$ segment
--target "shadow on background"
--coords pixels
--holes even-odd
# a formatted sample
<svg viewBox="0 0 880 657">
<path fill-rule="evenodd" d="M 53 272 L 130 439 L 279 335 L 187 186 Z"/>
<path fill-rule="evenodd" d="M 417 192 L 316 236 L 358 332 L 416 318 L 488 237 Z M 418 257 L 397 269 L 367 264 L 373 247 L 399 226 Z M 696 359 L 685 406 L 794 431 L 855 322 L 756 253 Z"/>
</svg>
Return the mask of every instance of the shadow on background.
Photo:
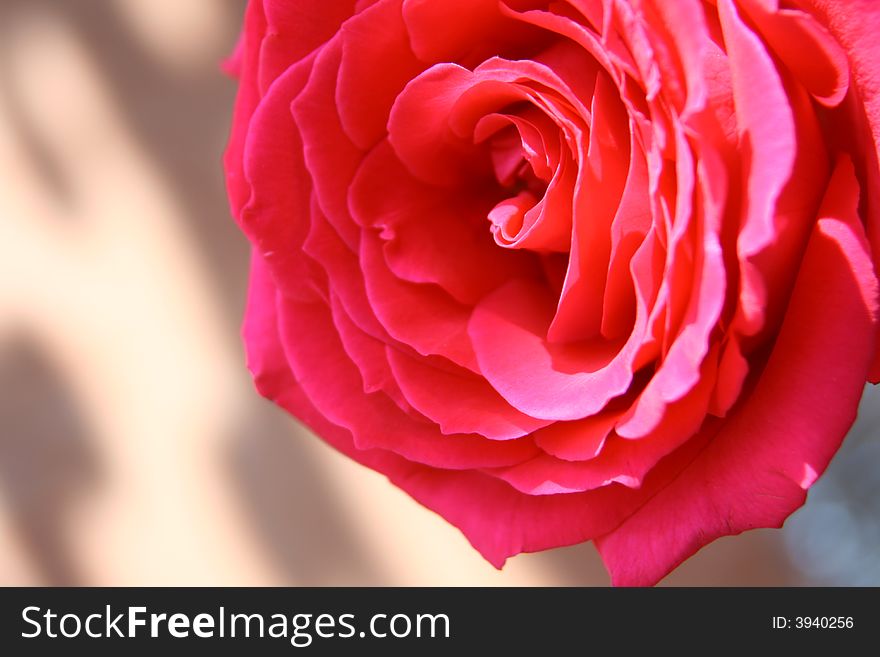
<svg viewBox="0 0 880 657">
<path fill-rule="evenodd" d="M 5 0 L 0 6 L 0 91 L 14 130 L 45 189 L 64 205 L 76 204 L 76 196 L 51 148 L 34 128 L 8 72 L 9 53 L 4 51 L 2 35 L 25 20 L 50 19 L 62 23 L 86 49 L 94 69 L 142 153 L 149 158 L 186 216 L 186 226 L 203 257 L 227 324 L 226 330 L 237 342 L 246 289 L 249 248 L 229 215 L 220 164 L 235 94 L 235 84 L 220 73 L 218 60 L 211 71 L 176 69 L 156 60 L 131 34 L 115 2 L 58 2 L 54 0 Z M 83 584 L 67 541 L 69 513 L 86 487 L 97 483 L 96 453 L 91 449 L 73 398 L 64 391 L 59 373 L 51 370 L 34 344 L 6 339 L 0 364 L 0 487 L 14 531 L 46 583 L 60 585 Z M 341 523 L 333 490 L 323 480 L 323 472 L 297 444 L 290 421 L 283 421 L 255 392 L 244 410 L 246 421 L 228 446 L 229 485 L 242 499 L 249 529 L 258 537 L 288 583 L 319 585 L 328 581 L 382 584 L 379 571 L 358 548 L 356 537 Z M 235 39 L 246 2 L 241 0 L 219 2 L 230 49 Z"/>
<path fill-rule="evenodd" d="M 231 326 L 239 326 L 247 277 L 248 248 L 229 214 L 221 171 L 221 160 L 235 95 L 235 84 L 220 73 L 220 61 L 216 62 L 214 70 L 179 70 L 156 61 L 129 32 L 116 3 L 108 1 L 62 2 L 55 0 L 4 0 L 0 7 L 0 36 L 27 17 L 49 15 L 65 24 L 89 51 L 94 69 L 103 78 L 105 90 L 117 105 L 141 151 L 151 159 L 185 212 L 187 225 L 204 256 Z M 72 200 L 72 194 L 57 163 L 53 159 L 50 148 L 39 139 L 16 100 L 16 91 L 3 74 L 5 54 L 0 41 L 0 92 L 8 99 L 17 131 L 27 144 L 29 154 L 48 184 L 60 197 Z M 234 43 L 246 2 L 242 0 L 225 0 L 216 4 L 223 13 L 223 24 L 231 48 Z"/>
<path fill-rule="evenodd" d="M 5 503 L 0 509 L 7 514 L 23 550 L 28 553 L 45 584 L 59 586 L 85 584 L 72 554 L 69 535 L 77 529 L 71 522 L 71 515 L 86 494 L 100 483 L 100 467 L 84 420 L 79 414 L 75 399 L 65 386 L 59 372 L 54 369 L 37 347 L 25 339 L 8 341 L 0 351 L 0 448 L 0 495 Z"/>
<path fill-rule="evenodd" d="M 358 538 L 343 521 L 345 514 L 314 458 L 302 445 L 301 441 L 315 439 L 304 432 L 291 433 L 291 422 L 272 419 L 277 415 L 260 408 L 245 422 L 231 446 L 230 459 L 234 481 L 246 505 L 248 519 L 253 529 L 266 541 L 272 556 L 282 567 L 284 573 L 290 580 L 306 586 L 352 582 L 365 586 L 380 586 L 387 583 L 380 566 L 370 559 L 364 550 L 358 549 Z"/>
</svg>

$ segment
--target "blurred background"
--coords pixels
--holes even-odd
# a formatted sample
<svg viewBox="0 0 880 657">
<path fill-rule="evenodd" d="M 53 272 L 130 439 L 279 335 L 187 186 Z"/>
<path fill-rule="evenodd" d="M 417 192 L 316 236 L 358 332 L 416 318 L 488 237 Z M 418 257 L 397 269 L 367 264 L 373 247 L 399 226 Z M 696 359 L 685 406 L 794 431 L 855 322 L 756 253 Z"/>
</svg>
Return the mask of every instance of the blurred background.
<svg viewBox="0 0 880 657">
<path fill-rule="evenodd" d="M 375 474 L 338 455 L 253 391 L 238 336 L 247 276 L 247 245 L 228 213 L 220 163 L 236 87 L 219 72 L 218 62 L 233 48 L 244 7 L 244 0 L 0 0 L 0 585 L 606 585 L 609 580 L 591 544 L 514 558 L 501 573 L 482 560 L 459 532 Z M 761 531 L 716 541 L 663 581 L 669 585 L 880 585 L 880 440 L 880 393 L 868 390 L 857 426 L 802 510 L 780 531 Z"/>
</svg>

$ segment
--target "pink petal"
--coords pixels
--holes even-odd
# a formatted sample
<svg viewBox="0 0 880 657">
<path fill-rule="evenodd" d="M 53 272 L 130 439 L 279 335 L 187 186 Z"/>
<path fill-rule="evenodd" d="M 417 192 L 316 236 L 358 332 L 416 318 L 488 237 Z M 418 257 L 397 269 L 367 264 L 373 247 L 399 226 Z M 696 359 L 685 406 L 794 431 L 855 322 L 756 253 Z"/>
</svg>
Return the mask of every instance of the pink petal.
<svg viewBox="0 0 880 657">
<path fill-rule="evenodd" d="M 274 273 L 282 289 L 292 296 L 308 298 L 312 293 L 310 287 L 301 283 L 311 278 L 312 264 L 300 255 L 309 227 L 309 203 L 311 188 L 301 153 L 303 144 L 289 111 L 290 99 L 295 97 L 304 86 L 312 69 L 313 58 L 308 58 L 291 67 L 279 78 L 259 104 L 251 120 L 243 154 L 243 177 L 250 191 L 249 199 L 240 212 L 239 223 Z"/>
<path fill-rule="evenodd" d="M 651 433 L 637 440 L 629 440 L 613 435 L 603 440 L 601 451 L 593 457 L 583 461 L 561 460 L 548 454 L 541 454 L 525 462 L 505 468 L 491 470 L 492 474 L 501 478 L 526 494 L 537 495 L 590 490 L 615 482 L 633 488 L 639 488 L 648 474 L 662 459 L 676 450 L 695 434 L 703 424 L 714 384 L 717 361 L 717 349 L 706 358 L 699 384 L 682 399 L 666 406 L 662 418 Z"/>
<path fill-rule="evenodd" d="M 338 298 L 347 315 L 361 331 L 385 343 L 393 341 L 386 330 L 378 320 L 367 296 L 364 279 L 357 254 L 352 252 L 342 240 L 317 206 L 317 202 L 313 198 L 309 233 L 303 247 L 303 252 L 310 257 L 324 269 L 329 287 Z M 306 281 L 297 281 L 300 285 Z"/>
<path fill-rule="evenodd" d="M 850 0 L 843 2 L 832 0 L 803 0 L 801 5 L 821 22 L 839 42 L 847 53 L 851 67 L 851 90 L 839 115 L 830 128 L 835 135 L 855 157 L 857 170 L 864 172 L 866 183 L 863 188 L 867 220 L 867 233 L 872 247 L 875 269 L 880 271 L 880 163 L 880 65 L 880 42 L 877 38 L 876 26 L 880 20 L 880 4 L 871 0 Z M 872 382 L 880 382 L 880 335 L 878 335 L 878 345 L 870 375 Z"/>
<path fill-rule="evenodd" d="M 387 141 L 383 141 L 364 159 L 349 193 L 349 205 L 354 219 L 363 226 L 379 229 L 384 240 L 383 252 L 388 268 L 398 277 L 411 283 L 432 283 L 438 285 L 457 301 L 466 304 L 473 304 L 507 280 L 518 275 L 538 277 L 538 266 L 533 256 L 499 249 L 492 239 L 485 213 L 488 204 L 484 198 L 464 192 L 455 195 L 415 180 L 397 158 Z"/>
<path fill-rule="evenodd" d="M 236 97 L 230 137 L 223 158 L 227 191 L 233 216 L 238 220 L 241 208 L 247 201 L 251 191 L 243 175 L 243 155 L 250 121 L 260 99 L 257 77 L 259 50 L 266 28 L 262 5 L 256 1 L 249 4 L 246 10 L 244 25 L 236 50 L 238 67 L 240 76 L 238 93 Z"/>
<path fill-rule="evenodd" d="M 635 316 L 635 291 L 629 268 L 633 256 L 647 233 L 651 221 L 650 206 L 648 200 L 648 180 L 644 153 L 635 139 L 631 139 L 628 170 L 623 192 L 610 229 L 611 246 L 603 304 L 601 334 L 608 339 L 614 339 L 624 335 L 627 329 L 631 329 Z"/>
<path fill-rule="evenodd" d="M 331 309 L 332 319 L 345 352 L 359 370 L 363 384 L 363 393 L 383 392 L 404 411 L 412 410 L 399 387 L 386 356 L 386 344 L 362 331 L 350 318 L 336 295 L 331 293 Z"/>
<path fill-rule="evenodd" d="M 544 452 L 559 459 L 571 461 L 582 461 L 594 458 L 599 454 L 623 411 L 616 409 L 606 409 L 596 414 L 579 420 L 564 422 L 555 422 L 533 434 L 534 441 Z"/>
<path fill-rule="evenodd" d="M 796 9 L 778 9 L 771 11 L 757 3 L 745 3 L 744 7 L 747 14 L 755 21 L 757 30 L 786 67 L 821 104 L 828 106 L 836 106 L 843 100 L 849 86 L 849 66 L 846 53 L 830 33 L 812 15 Z"/>
<path fill-rule="evenodd" d="M 614 86 L 607 76 L 600 74 L 597 79 L 591 111 L 593 118 L 590 134 L 589 149 L 582 162 L 577 185 L 574 191 L 574 218 L 569 266 L 556 314 L 548 332 L 548 340 L 562 342 L 596 337 L 600 333 L 606 276 L 610 255 L 610 229 L 623 191 L 629 165 L 626 156 L 629 152 L 629 133 L 626 115 Z"/>
<path fill-rule="evenodd" d="M 299 303 L 278 295 L 276 299 L 280 337 L 287 360 L 295 377 L 314 405 L 328 420 L 351 431 L 358 449 L 389 449 L 409 460 L 441 468 L 462 469 L 478 467 L 492 467 L 519 462 L 534 454 L 536 449 L 529 439 L 493 441 L 474 434 L 442 435 L 434 424 L 420 422 L 402 411 L 383 393 L 364 394 L 358 370 L 345 353 L 331 319 L 329 309 L 322 303 Z"/>
<path fill-rule="evenodd" d="M 474 310 L 468 329 L 481 371 L 492 386 L 514 407 L 532 417 L 559 420 L 580 419 L 601 409 L 614 397 L 626 391 L 632 378 L 631 365 L 635 350 L 635 343 L 628 343 L 621 352 L 621 343 L 596 343 L 572 345 L 550 345 L 544 337 L 553 313 L 553 300 L 547 288 L 527 281 L 514 280 L 481 301 Z"/>
<path fill-rule="evenodd" d="M 501 13 L 499 0 L 403 0 L 403 16 L 414 51 L 418 57 L 427 63 L 458 61 L 462 63 L 479 62 L 494 54 L 502 54 L 509 49 L 521 48 L 521 44 L 542 44 L 542 34 L 510 20 Z"/>
<path fill-rule="evenodd" d="M 365 231 L 361 243 L 360 261 L 370 306 L 382 325 L 392 337 L 423 355 L 433 355 L 442 356 L 461 366 L 474 372 L 479 371 L 467 327 L 472 309 L 457 302 L 439 287 L 409 283 L 398 278 L 390 272 L 384 260 L 380 238 L 373 231 Z"/>
<path fill-rule="evenodd" d="M 718 169 L 704 167 L 702 162 L 699 167 L 701 184 L 697 207 L 691 217 L 690 203 L 684 205 L 686 216 L 679 217 L 677 221 L 691 226 L 697 242 L 694 252 L 692 269 L 680 283 L 684 289 L 680 291 L 686 302 L 680 326 L 666 332 L 672 341 L 650 381 L 634 406 L 617 427 L 617 433 L 629 438 L 647 435 L 655 427 L 668 403 L 680 399 L 701 383 L 705 376 L 703 365 L 711 348 L 711 338 L 724 305 L 727 288 L 727 277 L 720 240 L 721 220 L 726 191 L 725 179 Z M 686 191 L 678 194 L 693 195 L 693 172 L 686 175 L 682 172 L 678 178 L 687 180 Z M 682 161 L 689 161 L 684 156 L 686 145 L 678 143 Z"/>
<path fill-rule="evenodd" d="M 805 245 L 810 221 L 814 216 L 827 175 L 823 146 L 808 99 L 784 88 L 772 58 L 759 38 L 742 20 L 730 0 L 720 0 L 719 11 L 733 76 L 733 91 L 739 125 L 746 198 L 742 228 L 738 234 L 737 249 L 741 272 L 741 289 L 736 317 L 732 323 L 732 331 L 737 334 L 756 335 L 765 327 L 772 333 L 776 323 L 771 318 L 776 309 L 783 307 L 790 285 L 791 274 Z"/>
<path fill-rule="evenodd" d="M 435 65 L 411 81 L 394 102 L 388 122 L 389 140 L 397 155 L 413 176 L 429 184 L 458 185 L 470 180 L 489 179 L 491 175 L 491 166 L 488 158 L 475 157 L 473 143 L 452 132 L 448 121 L 451 110 L 461 95 L 473 82 L 473 74 L 463 67 L 450 63 Z M 498 102 L 501 107 L 515 97 L 513 91 L 508 91 L 510 98 L 505 102 Z M 498 108 L 487 108 L 487 112 Z"/>
<path fill-rule="evenodd" d="M 352 16 L 354 9 L 354 0 L 336 0 L 329 2 L 322 0 L 299 0 L 292 2 L 285 0 L 257 0 L 254 4 L 262 4 L 265 14 L 266 32 L 260 47 L 259 82 L 261 91 L 264 95 L 275 79 L 279 78 L 289 67 L 331 38 L 338 30 L 345 20 Z"/>
<path fill-rule="evenodd" d="M 424 64 L 415 59 L 410 46 L 401 11 L 401 0 L 380 0 L 344 24 L 340 32 L 342 41 L 342 54 L 335 93 L 336 105 L 343 128 L 353 143 L 364 150 L 368 149 L 384 136 L 391 105 L 404 86 L 424 68 Z M 325 5 L 335 4 L 324 0 Z"/>
<path fill-rule="evenodd" d="M 645 585 L 655 583 L 685 558 L 713 539 L 753 528 L 779 525 L 805 500 L 805 490 L 824 469 L 854 420 L 867 368 L 867 355 L 873 352 L 877 307 L 877 283 L 858 213 L 858 186 L 850 163 L 845 158 L 837 167 L 812 236 L 775 349 L 750 395 L 724 422 L 694 461 L 617 529 L 596 542 L 617 585 Z"/>
<path fill-rule="evenodd" d="M 526 496 L 493 476 L 470 470 L 437 469 L 411 461 L 384 449 L 357 449 L 350 431 L 329 421 L 313 404 L 287 365 L 287 357 L 279 339 L 277 311 L 272 301 L 276 291 L 263 263 L 255 256 L 252 266 L 251 286 L 244 332 L 249 363 L 261 394 L 277 402 L 308 425 L 334 447 L 362 464 L 387 475 L 394 484 L 459 528 L 479 552 L 499 569 L 507 557 L 523 552 L 574 544 L 608 532 L 645 501 L 645 493 L 616 485 L 580 494 L 541 496 Z M 664 468 L 674 473 L 691 455 L 686 453 Z M 432 439 L 441 442 L 446 438 L 439 436 Z"/>
<path fill-rule="evenodd" d="M 338 34 L 317 56 L 312 73 L 306 86 L 291 104 L 291 111 L 302 136 L 304 157 L 322 212 L 348 247 L 355 253 L 358 248 L 359 232 L 348 211 L 347 194 L 350 184 L 364 155 L 349 139 L 342 128 L 335 101 L 335 89 L 342 48 Z"/>
<path fill-rule="evenodd" d="M 474 433 L 493 440 L 506 440 L 523 437 L 551 422 L 547 420 L 537 420 L 517 411 L 508 404 L 481 378 L 466 370 L 452 371 L 448 368 L 434 367 L 430 361 L 421 357 L 413 358 L 388 346 L 387 357 L 395 378 L 409 403 L 422 414 L 438 424 L 443 434 Z"/>
</svg>

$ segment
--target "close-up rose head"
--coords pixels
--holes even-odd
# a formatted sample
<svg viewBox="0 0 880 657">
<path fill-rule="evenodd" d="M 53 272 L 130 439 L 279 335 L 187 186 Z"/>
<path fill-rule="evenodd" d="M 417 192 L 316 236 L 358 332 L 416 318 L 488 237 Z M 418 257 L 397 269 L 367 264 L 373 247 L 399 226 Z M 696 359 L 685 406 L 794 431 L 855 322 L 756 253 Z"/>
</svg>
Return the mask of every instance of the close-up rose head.
<svg viewBox="0 0 880 657">
<path fill-rule="evenodd" d="M 874 35 L 880 26 L 880 5 L 869 0 L 364 0 L 344 2 L 250 0 L 239 46 L 226 66 L 240 84 L 225 165 L 232 212 L 252 245 L 250 289 L 243 332 L 248 362 L 258 389 L 343 453 L 375 470 L 460 529 L 480 554 L 499 569 L 510 556 L 593 540 L 616 585 L 652 585 L 709 541 L 755 528 L 781 526 L 825 469 L 853 422 L 866 381 L 880 376 L 875 354 L 880 250 L 880 52 Z"/>
</svg>

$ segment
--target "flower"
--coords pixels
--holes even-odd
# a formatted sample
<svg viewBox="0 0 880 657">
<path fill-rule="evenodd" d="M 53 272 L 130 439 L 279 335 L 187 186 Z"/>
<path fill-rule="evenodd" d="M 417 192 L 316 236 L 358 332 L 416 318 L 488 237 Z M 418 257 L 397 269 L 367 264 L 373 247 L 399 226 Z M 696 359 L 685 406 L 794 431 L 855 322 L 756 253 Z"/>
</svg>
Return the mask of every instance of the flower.
<svg viewBox="0 0 880 657">
<path fill-rule="evenodd" d="M 380 473 L 453 524 L 498 568 L 513 554 L 594 540 L 616 585 L 650 585 L 716 537 L 780 524 L 801 504 L 851 426 L 866 379 L 880 376 L 875 350 L 880 213 L 877 155 L 880 132 L 880 59 L 873 34 L 880 25 L 880 5 L 869 1 L 685 0 L 389 0 L 342 2 L 251 0 L 241 42 L 229 65 L 241 82 L 225 165 L 232 212 L 254 247 L 244 335 L 256 387 L 341 451 Z"/>
</svg>

